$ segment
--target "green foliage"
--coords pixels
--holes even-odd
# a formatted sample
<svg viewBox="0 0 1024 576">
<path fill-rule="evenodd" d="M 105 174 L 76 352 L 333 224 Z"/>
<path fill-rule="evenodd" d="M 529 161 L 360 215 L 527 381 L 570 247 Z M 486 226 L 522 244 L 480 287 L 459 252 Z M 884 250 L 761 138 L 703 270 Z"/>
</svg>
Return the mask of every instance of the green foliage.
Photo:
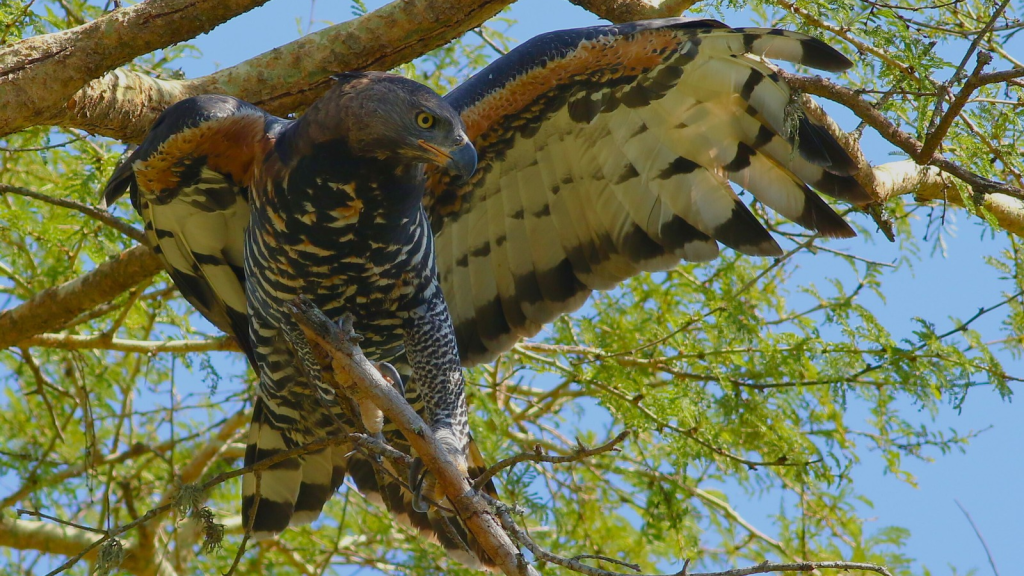
<svg viewBox="0 0 1024 576">
<path fill-rule="evenodd" d="M 934 417 L 959 408 L 978 387 L 992 388 L 1008 399 L 1022 374 L 1001 361 L 1020 358 L 1024 326 L 1024 249 L 1019 240 L 983 223 L 980 229 L 1005 247 L 987 262 L 1001 274 L 1003 296 L 979 295 L 977 318 L 919 317 L 912 335 L 894 335 L 877 303 L 917 260 L 939 256 L 949 225 L 938 219 L 924 232 L 934 251 L 920 250 L 922 205 L 895 199 L 887 207 L 902 255 L 894 265 L 870 262 L 776 223 L 792 253 L 777 261 L 755 260 L 727 251 L 716 261 L 634 278 L 615 290 L 597 294 L 584 309 L 490 365 L 469 370 L 474 434 L 491 462 L 538 446 L 561 456 L 629 430 L 620 450 L 569 464 L 520 464 L 499 475 L 501 498 L 526 510 L 521 520 L 541 545 L 566 555 L 595 554 L 640 564 L 645 571 L 678 570 L 683 557 L 706 569 L 775 559 L 839 559 L 886 564 L 894 574 L 912 574 L 917 560 L 904 555 L 908 531 L 868 521 L 870 505 L 852 475 L 869 453 L 881 458 L 887 473 L 913 484 L 907 463 L 964 449 L 977 431 L 938 429 Z M 0 515 L 8 522 L 14 508 L 31 509 L 99 530 L 126 525 L 161 505 L 169 510 L 105 546 L 96 570 L 124 571 L 133 558 L 162 558 L 182 574 L 226 573 L 241 540 L 237 479 L 182 500 L 182 488 L 239 467 L 248 418 L 234 416 L 247 407 L 252 377 L 237 353 L 124 353 L 103 345 L 75 350 L 29 343 L 0 352 L 0 471 Z M 985 0 L 966 1 L 922 11 L 844 0 L 798 3 L 802 10 L 914 69 L 917 82 L 877 57 L 861 57 L 843 81 L 875 94 L 886 118 L 923 140 L 935 105 L 927 78 L 947 79 L 960 62 L 947 62 L 907 25 L 910 18 L 924 23 L 928 40 L 955 44 L 991 10 Z M 316 528 L 289 530 L 279 541 L 259 545 L 242 557 L 236 573 L 257 573 L 272 565 L 274 574 L 347 573 L 355 565 L 382 573 L 471 574 L 446 564 L 443 552 L 348 488 L 334 498 Z M 50 287 L 72 280 L 132 246 L 134 241 L 81 213 L 9 192 L 0 198 L 0 301 L 7 310 Z M 70 129 L 34 128 L 0 139 L 0 183 L 91 205 L 123 150 L 119 144 Z M 140 342 L 211 338 L 211 331 L 162 275 L 61 327 L 64 335 L 102 335 Z M 984 87 L 942 143 L 949 156 L 985 177 L 1020 180 L 1021 152 L 1020 85 Z M 398 70 L 443 92 L 509 46 L 510 19 L 498 20 Z M 84 0 L 0 2 L 0 43 L 71 27 L 103 12 Z M 45 573 L 64 561 L 62 556 L 0 548 L 0 573 Z M 132 66 L 156 77 L 176 78 L 175 63 L 191 49 L 184 45 L 138 59 Z M 757 2 L 753 9 L 776 24 L 822 34 L 804 19 Z M 772 518 L 742 518 L 733 505 L 746 497 L 779 503 Z M 976 320 L 996 314 L 1003 318 L 999 334 L 977 332 Z M 205 449 L 212 451 L 198 478 L 181 476 Z M 988 48 L 996 53 L 1012 29 L 998 32 Z M 87 574 L 91 566 L 82 561 L 66 573 Z M 141 226 L 129 207 L 114 213 Z M 353 14 L 365 13 L 366 4 L 353 0 Z M 699 6 L 712 12 L 724 9 L 719 3 Z M 888 3 L 913 8 L 913 0 Z"/>
<path fill-rule="evenodd" d="M 505 34 L 515 22 L 507 18 L 497 17 L 482 26 L 475 29 L 465 37 L 430 52 L 410 63 L 398 67 L 394 72 L 398 73 L 429 86 L 439 93 L 443 94 L 451 90 L 463 80 L 487 65 L 497 55 L 507 52 L 513 40 Z"/>
</svg>

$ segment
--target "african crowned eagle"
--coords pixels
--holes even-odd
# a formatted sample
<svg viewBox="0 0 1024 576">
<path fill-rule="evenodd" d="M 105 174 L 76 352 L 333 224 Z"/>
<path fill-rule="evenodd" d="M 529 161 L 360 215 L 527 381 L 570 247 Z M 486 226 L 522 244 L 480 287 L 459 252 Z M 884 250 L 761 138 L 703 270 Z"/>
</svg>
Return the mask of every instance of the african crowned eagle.
<svg viewBox="0 0 1024 576">
<path fill-rule="evenodd" d="M 580 308 L 593 290 L 608 289 L 635 273 L 668 269 L 680 260 L 703 261 L 717 257 L 720 243 L 746 254 L 776 257 L 782 250 L 729 185 L 733 182 L 788 219 L 827 237 L 851 237 L 854 231 L 810 187 L 848 203 L 866 203 L 868 195 L 852 176 L 857 166 L 826 129 L 804 115 L 793 92 L 765 59 L 775 58 L 830 71 L 846 70 L 851 61 L 819 40 L 797 33 L 765 29 L 733 29 L 715 21 L 676 18 L 554 32 L 537 37 L 500 58 L 444 97 L 410 80 L 381 72 L 347 73 L 298 120 L 284 120 L 229 96 L 196 96 L 173 105 L 161 115 L 140 147 L 115 171 L 103 195 L 109 205 L 128 190 L 151 242 L 183 295 L 205 316 L 236 339 L 260 378 L 245 459 L 247 465 L 345 428 L 361 430 L 357 405 L 311 383 L 287 303 L 302 293 L 334 320 L 351 313 L 367 358 L 396 367 L 406 395 L 468 477 L 476 477 L 484 463 L 470 438 L 461 367 L 490 360 L 559 315 Z M 257 536 L 273 535 L 294 524 L 313 521 L 348 473 L 355 485 L 470 564 L 490 562 L 459 519 L 424 503 L 399 482 L 374 470 L 379 463 L 349 445 L 322 448 L 281 462 L 262 472 L 259 491 L 251 473 L 243 480 L 243 519 Z M 385 426 L 387 442 L 409 451 L 399 434 Z"/>
</svg>

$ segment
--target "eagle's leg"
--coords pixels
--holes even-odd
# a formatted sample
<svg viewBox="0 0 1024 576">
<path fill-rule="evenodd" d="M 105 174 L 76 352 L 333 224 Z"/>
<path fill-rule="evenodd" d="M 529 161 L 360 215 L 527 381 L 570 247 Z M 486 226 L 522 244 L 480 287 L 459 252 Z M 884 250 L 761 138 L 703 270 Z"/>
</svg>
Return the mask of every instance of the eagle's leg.
<svg viewBox="0 0 1024 576">
<path fill-rule="evenodd" d="M 404 344 L 412 370 L 410 401 L 418 409 L 433 432 L 435 440 L 464 476 L 468 476 L 468 459 L 469 441 L 468 412 L 465 395 L 465 385 L 453 325 L 439 286 L 434 280 L 424 291 L 424 303 L 409 313 L 404 322 Z M 413 495 L 413 508 L 424 513 L 428 507 L 427 499 L 439 502 L 445 497 L 434 477 L 424 470 L 421 459 L 417 457 L 410 470 L 409 480 Z"/>
<path fill-rule="evenodd" d="M 286 340 L 294 350 L 299 363 L 299 369 L 317 393 L 317 397 L 321 404 L 333 415 L 333 411 L 328 406 L 336 401 L 335 391 L 324 383 L 320 363 L 307 338 L 299 326 L 293 321 L 287 320 L 281 328 Z"/>
</svg>

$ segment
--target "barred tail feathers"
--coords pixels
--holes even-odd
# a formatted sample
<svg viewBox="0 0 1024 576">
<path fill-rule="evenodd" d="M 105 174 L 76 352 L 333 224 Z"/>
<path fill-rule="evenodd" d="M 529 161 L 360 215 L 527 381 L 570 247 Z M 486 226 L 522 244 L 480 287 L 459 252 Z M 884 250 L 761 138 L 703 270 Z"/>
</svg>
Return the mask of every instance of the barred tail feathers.
<svg viewBox="0 0 1024 576">
<path fill-rule="evenodd" d="M 275 537 L 289 527 L 310 523 L 317 519 L 326 503 L 343 482 L 346 474 L 350 475 L 359 491 L 371 502 L 386 508 L 402 523 L 417 530 L 423 535 L 443 546 L 452 558 L 468 567 L 491 570 L 494 565 L 460 517 L 433 507 L 426 513 L 418 512 L 412 507 L 412 495 L 393 470 L 381 474 L 375 467 L 383 465 L 373 462 L 346 443 L 327 447 L 285 459 L 259 471 L 259 498 L 257 502 L 257 473 L 244 474 L 242 485 L 242 526 L 251 526 L 252 539 L 257 541 Z M 284 427 L 275 422 L 264 401 L 257 398 L 249 433 L 244 464 L 249 466 L 316 439 L 295 436 L 293 428 Z M 475 479 L 487 468 L 475 443 L 471 440 L 469 450 L 469 475 Z M 408 453 L 409 449 L 403 438 L 389 434 L 388 443 Z M 494 483 L 489 481 L 483 491 L 496 498 Z M 447 502 L 443 505 L 450 510 L 451 505 Z"/>
<path fill-rule="evenodd" d="M 244 526 L 251 526 L 253 538 L 257 540 L 273 537 L 288 527 L 310 523 L 318 517 L 324 505 L 342 483 L 347 470 L 349 446 L 330 446 L 285 459 L 257 472 L 243 475 L 242 516 Z M 284 428 L 273 420 L 263 400 L 258 398 L 255 405 L 249 434 L 244 463 L 249 466 L 307 443 L 315 438 L 296 437 L 291 429 Z M 257 502 L 257 473 L 259 488 L 259 498 Z"/>
</svg>

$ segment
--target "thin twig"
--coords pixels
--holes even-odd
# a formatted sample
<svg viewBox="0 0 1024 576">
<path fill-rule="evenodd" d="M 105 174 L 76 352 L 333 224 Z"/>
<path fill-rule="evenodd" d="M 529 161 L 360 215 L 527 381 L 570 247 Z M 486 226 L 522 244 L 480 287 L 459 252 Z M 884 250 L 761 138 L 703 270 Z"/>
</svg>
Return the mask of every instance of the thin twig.
<svg viewBox="0 0 1024 576">
<path fill-rule="evenodd" d="M 995 576 L 1000 576 L 1000 574 L 993 556 L 982 533 L 965 507 L 960 503 L 958 499 L 954 499 L 954 501 L 966 517 L 984 549 L 991 567 Z"/>
<path fill-rule="evenodd" d="M 584 559 L 593 559 L 605 562 L 613 563 L 633 570 L 640 573 L 641 567 L 637 564 L 623 561 L 601 555 L 591 554 L 580 554 L 572 557 L 572 559 L 576 561 Z"/>
<path fill-rule="evenodd" d="M 30 516 L 41 518 L 55 522 L 59 524 L 76 528 L 80 530 L 87 531 L 99 534 L 106 534 L 105 530 L 95 528 L 72 522 L 37 511 L 18 508 L 16 512 L 20 517 L 21 515 Z"/>
<path fill-rule="evenodd" d="M 885 566 L 864 563 L 837 561 L 783 563 L 763 562 L 755 566 L 708 573 L 688 573 L 689 560 L 675 576 L 743 576 L 776 572 L 809 572 L 817 570 L 856 570 L 872 572 L 886 576 L 892 576 Z M 619 573 L 601 569 L 584 564 L 573 558 L 567 558 L 550 552 L 536 544 L 523 529 L 518 526 L 512 518 L 509 507 L 496 502 L 495 510 L 503 528 L 518 542 L 529 550 L 540 560 L 561 566 L 588 576 L 659 576 L 647 574 L 641 575 Z"/>
<path fill-rule="evenodd" d="M 77 211 L 114 229 L 142 244 L 146 243 L 144 233 L 128 223 L 104 210 L 72 200 L 57 198 L 28 189 L 0 183 L 0 194 L 14 194 L 31 198 L 56 206 Z"/>
<path fill-rule="evenodd" d="M 35 152 L 44 151 L 63 147 L 82 140 L 85 136 L 78 136 L 61 143 L 42 146 L 18 148 L 0 147 L 0 152 L 14 153 Z"/>
<path fill-rule="evenodd" d="M 625 430 L 607 442 L 594 448 L 587 448 L 578 442 L 573 454 L 566 456 L 551 456 L 543 453 L 542 449 L 539 445 L 535 446 L 533 452 L 524 452 L 497 462 L 486 470 L 474 481 L 473 490 L 480 490 L 492 478 L 499 472 L 518 463 L 528 461 L 560 464 L 574 462 L 614 450 L 616 446 L 626 439 L 631 431 Z"/>
</svg>

